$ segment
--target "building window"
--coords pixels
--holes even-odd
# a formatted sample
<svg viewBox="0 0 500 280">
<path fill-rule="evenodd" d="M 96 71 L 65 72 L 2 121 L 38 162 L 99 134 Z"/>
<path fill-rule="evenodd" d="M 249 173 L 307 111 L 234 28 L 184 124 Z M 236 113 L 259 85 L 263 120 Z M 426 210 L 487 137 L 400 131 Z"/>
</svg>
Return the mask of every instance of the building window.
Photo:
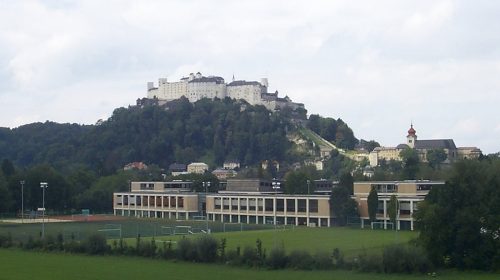
<svg viewBox="0 0 500 280">
<path fill-rule="evenodd" d="M 273 210 L 273 199 L 265 199 L 265 211 L 270 212 L 274 211 Z"/>
<path fill-rule="evenodd" d="M 298 212 L 306 212 L 306 200 L 304 199 L 298 199 Z"/>
<path fill-rule="evenodd" d="M 276 202 L 277 203 L 277 207 L 276 211 L 283 212 L 284 212 L 284 199 L 277 199 Z"/>
<path fill-rule="evenodd" d="M 316 199 L 310 199 L 309 202 L 309 212 L 316 213 L 318 212 L 318 200 Z"/>
<path fill-rule="evenodd" d="M 178 207 L 180 208 L 184 208 L 184 197 L 178 197 Z"/>
<path fill-rule="evenodd" d="M 256 199 L 254 198 L 250 198 L 248 202 L 249 202 L 249 210 L 251 211 L 255 211 L 256 209 Z"/>
<path fill-rule="evenodd" d="M 287 199 L 286 202 L 286 206 L 287 212 L 295 212 L 295 200 L 293 199 Z"/>
<path fill-rule="evenodd" d="M 240 201 L 240 210 L 245 211 L 247 210 L 247 199 L 245 198 L 241 198 Z"/>
<path fill-rule="evenodd" d="M 222 204 L 221 198 L 215 198 L 214 201 L 214 207 L 216 210 L 220 210 L 221 208 L 221 202 Z"/>
</svg>

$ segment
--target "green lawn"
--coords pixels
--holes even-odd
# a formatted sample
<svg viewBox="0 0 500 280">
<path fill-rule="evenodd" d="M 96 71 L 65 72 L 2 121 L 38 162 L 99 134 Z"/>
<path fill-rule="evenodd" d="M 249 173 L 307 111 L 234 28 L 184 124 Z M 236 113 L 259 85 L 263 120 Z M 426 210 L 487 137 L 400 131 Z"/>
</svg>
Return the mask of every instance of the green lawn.
<svg viewBox="0 0 500 280">
<path fill-rule="evenodd" d="M 215 279 L 233 279 L 242 280 L 269 279 L 278 280 L 329 279 L 348 279 L 356 280 L 367 279 L 380 280 L 384 279 L 393 280 L 400 279 L 404 280 L 418 279 L 458 279 L 468 279 L 489 280 L 498 279 L 499 275 L 474 272 L 461 273 L 455 272 L 442 272 L 435 278 L 424 275 L 409 276 L 405 275 L 366 274 L 347 271 L 293 271 L 289 270 L 273 271 L 215 265 L 184 263 L 176 263 L 167 261 L 124 257 L 103 257 L 49 253 L 30 252 L 17 250 L 0 249 L 0 280 L 54 280 L 63 279 L 86 280 L 99 280 L 156 279 L 204 279 L 208 280 Z"/>
</svg>

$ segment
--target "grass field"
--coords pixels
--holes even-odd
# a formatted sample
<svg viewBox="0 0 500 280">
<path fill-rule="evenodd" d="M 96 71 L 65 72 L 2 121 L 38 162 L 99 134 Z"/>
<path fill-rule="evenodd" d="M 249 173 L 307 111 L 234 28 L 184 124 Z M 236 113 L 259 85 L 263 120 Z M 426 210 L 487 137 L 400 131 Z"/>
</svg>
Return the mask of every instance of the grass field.
<svg viewBox="0 0 500 280">
<path fill-rule="evenodd" d="M 306 250 L 312 253 L 320 251 L 332 252 L 333 248 L 338 248 L 348 257 L 358 255 L 363 250 L 368 253 L 381 252 L 385 245 L 397 243 L 405 243 L 418 236 L 416 232 L 404 231 L 399 232 L 379 230 L 367 230 L 344 228 L 311 228 L 297 227 L 293 229 L 283 230 L 268 230 L 216 233 L 211 235 L 218 239 L 226 238 L 228 249 L 235 248 L 239 245 L 242 249 L 246 246 L 255 247 L 257 238 L 263 242 L 263 247 L 269 250 L 275 245 L 284 245 L 285 249 L 289 251 L 296 249 Z M 157 240 L 166 240 L 176 241 L 184 237 L 180 236 L 164 236 L 156 238 Z M 187 238 L 196 238 L 197 235 L 188 235 Z M 133 239 L 129 239 L 127 243 L 132 244 Z"/>
<path fill-rule="evenodd" d="M 223 226 L 219 223 L 210 223 L 210 227 L 213 231 L 212 235 L 217 239 L 227 238 L 227 249 L 233 249 L 238 246 L 242 249 L 247 246 L 255 247 L 257 238 L 261 240 L 265 249 L 269 250 L 275 245 L 283 245 L 288 252 L 297 249 L 306 250 L 312 253 L 323 251 L 330 253 L 335 248 L 339 248 L 346 257 L 353 257 L 364 251 L 368 253 L 379 253 L 386 244 L 404 243 L 417 236 L 417 232 L 403 231 L 366 230 L 334 227 L 330 228 L 319 228 L 291 227 L 285 230 L 281 229 L 274 230 L 273 226 L 253 225 L 243 225 L 243 232 L 238 225 L 226 225 L 226 230 L 232 230 L 232 232 L 222 232 Z M 205 228 L 205 222 L 185 221 L 180 222 L 171 220 L 149 219 L 137 219 L 136 218 L 116 221 L 54 223 L 46 224 L 46 235 L 55 235 L 63 232 L 64 239 L 68 239 L 72 236 L 78 240 L 82 240 L 91 234 L 98 233 L 101 229 L 121 227 L 123 236 L 129 245 L 134 245 L 138 233 L 145 240 L 155 235 L 157 241 L 176 241 L 184 237 L 177 235 L 165 235 L 164 227 L 174 227 L 180 225 L 188 225 L 194 228 Z M 18 224 L 0 223 L 0 234 L 11 233 L 14 239 L 26 241 L 29 236 L 36 237 L 40 234 L 41 224 Z M 119 231 L 100 231 L 108 236 L 108 240 L 119 238 Z M 185 235 L 189 238 L 195 238 L 200 235 Z"/>
<path fill-rule="evenodd" d="M 377 280 L 387 279 L 392 280 L 432 279 L 453 280 L 463 280 L 467 279 L 488 280 L 498 279 L 499 274 L 491 274 L 475 272 L 460 273 L 451 271 L 439 272 L 437 277 L 433 278 L 426 275 L 403 275 L 367 274 L 348 271 L 295 271 L 287 270 L 273 271 L 215 265 L 184 263 L 177 263 L 165 261 L 125 257 L 103 257 L 49 253 L 30 252 L 18 250 L 0 249 L 0 280 L 56 280 L 63 279 L 86 280 L 104 279 L 109 280 L 148 279 L 170 279 L 174 280 L 197 279 L 236 279 L 240 280 L 271 279 L 275 280 L 332 279 L 360 280 L 364 279 Z"/>
<path fill-rule="evenodd" d="M 130 218 L 126 219 L 113 221 L 104 221 L 86 222 L 82 221 L 58 223 L 45 223 L 45 231 L 47 235 L 55 235 L 62 233 L 66 239 L 72 236 L 78 240 L 85 239 L 88 235 L 96 233 L 103 229 L 117 228 L 117 224 L 122 228 L 122 238 L 134 238 L 139 234 L 143 237 L 157 236 L 162 234 L 162 227 L 191 226 L 194 230 L 199 232 L 201 229 L 205 229 L 206 226 L 204 221 L 181 221 L 162 219 L 144 219 Z M 27 223 L 23 224 L 5 223 L 0 223 L 0 234 L 4 234 L 11 233 L 14 238 L 20 240 L 27 240 L 29 236 L 36 237 L 40 235 L 41 227 L 41 223 L 31 224 Z M 272 228 L 272 226 L 266 225 L 243 225 L 244 230 L 259 230 Z M 210 222 L 210 228 L 215 232 L 219 232 L 224 230 L 222 223 L 214 223 Z M 101 231 L 101 232 L 111 238 L 119 238 L 119 231 Z M 240 230 L 240 227 L 231 227 L 227 226 L 225 230 Z"/>
</svg>

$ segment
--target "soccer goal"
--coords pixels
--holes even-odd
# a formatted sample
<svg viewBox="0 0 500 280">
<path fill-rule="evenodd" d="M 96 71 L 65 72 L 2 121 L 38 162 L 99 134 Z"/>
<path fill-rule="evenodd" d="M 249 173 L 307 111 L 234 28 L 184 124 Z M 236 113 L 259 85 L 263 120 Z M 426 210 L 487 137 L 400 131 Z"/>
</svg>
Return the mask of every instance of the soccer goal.
<svg viewBox="0 0 500 280">
<path fill-rule="evenodd" d="M 245 230 L 243 228 L 243 223 L 223 223 L 223 232 L 228 232 L 241 231 Z"/>
<path fill-rule="evenodd" d="M 184 235 L 193 234 L 192 227 L 190 226 L 175 226 L 174 231 L 174 235 Z"/>
<path fill-rule="evenodd" d="M 174 235 L 175 233 L 175 229 L 173 227 L 169 226 L 162 226 L 161 225 L 160 230 L 161 235 Z"/>
<path fill-rule="evenodd" d="M 101 232 L 105 234 L 106 238 L 122 238 L 122 228 L 121 224 L 105 224 L 103 228 L 98 230 L 98 232 Z"/>
<path fill-rule="evenodd" d="M 394 228 L 394 224 L 392 222 L 372 222 L 371 225 L 371 229 L 392 229 Z M 384 227 L 384 223 L 386 224 L 386 227 Z"/>
</svg>

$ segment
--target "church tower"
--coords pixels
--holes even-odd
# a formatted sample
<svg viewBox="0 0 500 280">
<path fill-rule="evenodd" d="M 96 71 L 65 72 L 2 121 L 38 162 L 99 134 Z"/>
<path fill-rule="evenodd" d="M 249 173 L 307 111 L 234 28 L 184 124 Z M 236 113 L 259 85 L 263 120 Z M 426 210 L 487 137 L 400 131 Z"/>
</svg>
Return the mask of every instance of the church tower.
<svg viewBox="0 0 500 280">
<path fill-rule="evenodd" d="M 413 124 L 411 124 L 411 126 L 409 130 L 408 131 L 407 140 L 407 144 L 411 149 L 415 148 L 415 146 L 417 139 L 416 131 L 413 127 Z"/>
</svg>

